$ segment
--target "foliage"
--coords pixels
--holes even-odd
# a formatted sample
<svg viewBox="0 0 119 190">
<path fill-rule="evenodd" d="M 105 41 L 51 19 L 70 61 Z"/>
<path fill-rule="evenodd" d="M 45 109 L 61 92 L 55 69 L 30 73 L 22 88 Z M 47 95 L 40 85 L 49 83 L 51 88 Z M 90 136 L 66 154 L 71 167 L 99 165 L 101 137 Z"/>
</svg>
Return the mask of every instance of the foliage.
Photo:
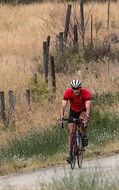
<svg viewBox="0 0 119 190">
<path fill-rule="evenodd" d="M 116 92 L 114 95 L 112 92 L 108 92 L 104 93 L 104 92 L 100 94 L 96 93 L 95 94 L 94 96 L 93 94 L 93 106 L 99 107 L 103 107 L 108 105 L 112 106 L 113 104 L 118 102 L 119 100 L 119 92 Z"/>
<path fill-rule="evenodd" d="M 39 102 L 41 100 L 42 96 L 43 96 L 48 93 L 48 90 L 47 85 L 42 79 L 37 77 L 37 75 L 34 75 L 31 79 L 29 86 L 29 88 L 31 91 L 32 97 L 34 102 Z"/>
<path fill-rule="evenodd" d="M 10 4 L 14 5 L 19 4 L 25 4 L 36 3 L 39 2 L 37 3 L 41 2 L 39 3 L 47 1 L 45 0 L 0 0 L 0 3 L 3 4 Z M 95 2 L 103 2 L 101 3 L 108 1 L 106 0 L 92 0 Z M 49 1 L 53 1 L 51 2 L 55 1 L 60 2 L 64 2 L 64 0 L 46 0 Z M 84 3 L 87 2 L 91 1 L 89 0 L 84 0 Z M 66 2 L 70 2 L 70 0 L 65 0 Z M 110 1 L 114 2 L 117 0 L 112 0 Z M 73 0 L 75 1 L 77 0 Z"/>
<path fill-rule="evenodd" d="M 3 4 L 9 4 L 13 5 L 22 4 L 28 4 L 33 3 L 40 2 L 40 3 L 44 1 L 45 0 L 0 0 L 0 3 Z"/>
<path fill-rule="evenodd" d="M 90 43 L 87 39 L 87 43 L 85 46 L 83 51 L 81 47 L 76 48 L 78 49 L 77 50 L 73 49 L 75 48 L 71 46 L 69 47 L 64 49 L 64 51 L 60 53 L 54 52 L 55 56 L 56 66 L 55 64 L 56 70 L 57 73 L 61 72 L 66 73 L 68 73 L 66 72 L 72 73 L 77 70 L 79 70 L 82 63 L 87 62 L 92 62 L 90 61 L 98 62 L 99 60 L 103 60 L 102 61 L 106 58 L 111 61 L 117 60 L 118 62 L 119 60 L 119 50 L 117 49 L 114 50 L 111 48 L 109 53 L 109 49 L 108 44 L 103 44 L 103 42 L 101 42 L 94 40 L 93 46 L 92 47 Z"/>
<path fill-rule="evenodd" d="M 105 114 L 99 114 L 99 112 L 95 110 L 93 110 L 91 114 L 91 116 L 89 128 L 90 128 L 89 133 L 89 138 L 90 146 L 95 146 L 99 147 L 101 146 L 105 146 L 106 143 L 110 141 L 115 141 L 119 140 L 119 132 L 118 127 L 119 129 L 118 121 L 119 123 L 119 117 L 115 115 L 107 113 Z"/>
</svg>

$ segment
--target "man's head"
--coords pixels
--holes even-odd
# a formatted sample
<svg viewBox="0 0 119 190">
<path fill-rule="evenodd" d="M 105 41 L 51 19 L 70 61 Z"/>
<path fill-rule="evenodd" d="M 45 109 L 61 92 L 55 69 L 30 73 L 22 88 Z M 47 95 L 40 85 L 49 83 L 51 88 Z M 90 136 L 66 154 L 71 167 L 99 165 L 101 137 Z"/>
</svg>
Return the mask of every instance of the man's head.
<svg viewBox="0 0 119 190">
<path fill-rule="evenodd" d="M 82 86 L 81 81 L 77 79 L 78 80 L 72 80 L 71 83 L 71 87 L 75 95 L 79 95 L 80 93 L 81 88 Z"/>
</svg>

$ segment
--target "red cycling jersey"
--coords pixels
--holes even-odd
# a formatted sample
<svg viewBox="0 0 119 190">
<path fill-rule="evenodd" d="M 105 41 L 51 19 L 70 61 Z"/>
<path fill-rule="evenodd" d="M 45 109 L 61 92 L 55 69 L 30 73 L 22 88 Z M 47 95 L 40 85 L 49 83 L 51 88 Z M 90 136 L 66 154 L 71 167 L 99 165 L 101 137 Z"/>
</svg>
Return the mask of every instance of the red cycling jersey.
<svg viewBox="0 0 119 190">
<path fill-rule="evenodd" d="M 73 88 L 67 88 L 69 89 L 65 90 L 63 98 L 63 100 L 69 101 L 68 100 L 70 101 L 70 107 L 73 111 L 78 112 L 80 112 L 86 109 L 85 106 L 85 101 L 91 100 L 91 93 L 87 90 L 83 88 L 81 88 L 80 93 L 79 95 L 75 95 L 72 89 Z"/>
</svg>

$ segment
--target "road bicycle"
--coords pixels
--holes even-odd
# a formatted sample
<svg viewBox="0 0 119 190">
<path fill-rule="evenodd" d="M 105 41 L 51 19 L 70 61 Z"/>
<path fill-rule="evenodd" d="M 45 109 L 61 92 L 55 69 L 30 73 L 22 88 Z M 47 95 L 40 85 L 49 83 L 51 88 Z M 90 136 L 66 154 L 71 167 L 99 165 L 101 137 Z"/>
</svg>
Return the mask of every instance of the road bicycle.
<svg viewBox="0 0 119 190">
<path fill-rule="evenodd" d="M 74 131 L 71 141 L 70 151 L 71 157 L 72 158 L 70 164 L 72 170 L 73 168 L 74 170 L 76 161 L 77 159 L 78 167 L 81 168 L 82 166 L 83 160 L 83 156 L 85 149 L 83 146 L 82 140 L 83 134 L 82 136 L 81 123 L 81 119 L 72 118 L 70 119 L 63 118 L 62 128 L 64 128 L 64 121 L 70 121 L 74 123 Z"/>
</svg>

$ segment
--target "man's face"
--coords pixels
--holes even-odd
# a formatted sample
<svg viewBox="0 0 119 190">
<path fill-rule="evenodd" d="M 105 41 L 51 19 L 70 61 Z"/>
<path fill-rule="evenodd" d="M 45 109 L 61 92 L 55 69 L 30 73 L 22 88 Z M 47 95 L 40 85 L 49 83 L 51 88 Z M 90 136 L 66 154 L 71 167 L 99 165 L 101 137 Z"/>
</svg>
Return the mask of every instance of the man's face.
<svg viewBox="0 0 119 190">
<path fill-rule="evenodd" d="M 72 88 L 72 89 L 74 93 L 74 94 L 78 96 L 80 94 L 81 88 L 77 87 L 79 88 Z"/>
</svg>

